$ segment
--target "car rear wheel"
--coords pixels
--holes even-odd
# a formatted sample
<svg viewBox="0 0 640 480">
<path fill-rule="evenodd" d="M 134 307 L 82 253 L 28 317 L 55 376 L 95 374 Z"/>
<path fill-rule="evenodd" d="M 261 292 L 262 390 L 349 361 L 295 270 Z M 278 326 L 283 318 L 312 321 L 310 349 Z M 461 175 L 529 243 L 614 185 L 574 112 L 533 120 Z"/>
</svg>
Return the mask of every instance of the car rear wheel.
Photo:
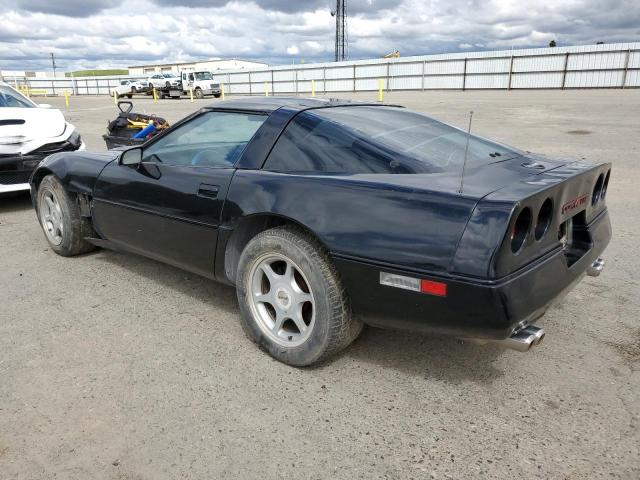
<svg viewBox="0 0 640 480">
<path fill-rule="evenodd" d="M 48 175 L 43 179 L 38 188 L 37 197 L 38 216 L 46 238 L 52 249 L 57 253 L 64 256 L 72 256 L 91 251 L 96 247 L 89 243 L 84 238 L 92 236 L 93 230 L 89 220 L 81 216 L 79 205 L 75 198 L 69 195 L 56 177 L 52 175 Z"/>
<path fill-rule="evenodd" d="M 243 327 L 248 337 L 279 361 L 295 366 L 305 366 L 320 362 L 348 346 L 361 332 L 363 323 L 352 316 L 348 299 L 336 270 L 323 247 L 311 236 L 298 229 L 290 227 L 278 227 L 261 233 L 252 239 L 244 249 L 239 262 L 237 289 Z"/>
</svg>

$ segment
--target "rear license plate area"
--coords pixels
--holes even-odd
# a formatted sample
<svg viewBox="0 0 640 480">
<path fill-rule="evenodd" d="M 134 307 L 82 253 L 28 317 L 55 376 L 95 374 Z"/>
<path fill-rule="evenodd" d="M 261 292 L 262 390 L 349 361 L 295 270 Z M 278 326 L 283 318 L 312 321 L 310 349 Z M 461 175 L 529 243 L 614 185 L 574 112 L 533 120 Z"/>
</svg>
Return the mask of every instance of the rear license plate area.
<svg viewBox="0 0 640 480">
<path fill-rule="evenodd" d="M 561 223 L 558 230 L 558 239 L 561 243 L 568 267 L 570 267 L 583 257 L 588 252 L 592 246 L 592 239 L 587 227 L 586 220 L 586 211 L 584 210 Z"/>
</svg>

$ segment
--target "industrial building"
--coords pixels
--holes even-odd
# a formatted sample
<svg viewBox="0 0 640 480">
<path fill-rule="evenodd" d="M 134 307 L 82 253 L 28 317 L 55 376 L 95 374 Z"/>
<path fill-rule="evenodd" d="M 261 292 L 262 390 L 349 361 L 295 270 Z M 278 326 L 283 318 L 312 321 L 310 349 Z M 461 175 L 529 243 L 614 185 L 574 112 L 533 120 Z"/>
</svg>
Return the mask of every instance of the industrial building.
<svg viewBox="0 0 640 480">
<path fill-rule="evenodd" d="M 213 58 L 215 59 L 186 62 L 182 62 L 159 64 L 150 64 L 129 66 L 129 75 L 136 76 L 144 76 L 157 73 L 177 73 L 181 70 L 186 69 L 213 71 L 220 70 L 229 70 L 256 69 L 268 67 L 268 64 L 246 60 Z"/>
</svg>

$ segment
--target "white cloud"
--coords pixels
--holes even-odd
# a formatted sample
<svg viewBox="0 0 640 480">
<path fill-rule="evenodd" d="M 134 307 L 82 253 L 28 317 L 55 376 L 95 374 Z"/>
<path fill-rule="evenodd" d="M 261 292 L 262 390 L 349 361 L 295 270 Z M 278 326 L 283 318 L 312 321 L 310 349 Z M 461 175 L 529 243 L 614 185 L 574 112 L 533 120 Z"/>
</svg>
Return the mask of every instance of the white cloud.
<svg viewBox="0 0 640 480">
<path fill-rule="evenodd" d="M 66 70 L 83 68 L 122 67 L 138 63 L 183 60 L 211 57 L 240 57 L 276 63 L 289 63 L 292 55 L 302 57 L 306 62 L 331 60 L 333 56 L 335 19 L 329 14 L 333 2 L 328 0 L 254 0 L 250 2 L 235 0 L 136 0 L 134 11 L 130 2 L 96 0 L 0 0 L 0 55 L 3 69 L 32 70 L 49 68 L 49 52 L 55 52 L 59 68 Z M 565 1 L 533 0 L 351 0 L 347 3 L 350 14 L 348 21 L 349 54 L 351 58 L 378 57 L 398 49 L 403 56 L 464 50 L 543 46 L 554 38 L 559 45 L 638 40 L 640 36 L 640 3 L 636 0 L 569 0 Z"/>
</svg>

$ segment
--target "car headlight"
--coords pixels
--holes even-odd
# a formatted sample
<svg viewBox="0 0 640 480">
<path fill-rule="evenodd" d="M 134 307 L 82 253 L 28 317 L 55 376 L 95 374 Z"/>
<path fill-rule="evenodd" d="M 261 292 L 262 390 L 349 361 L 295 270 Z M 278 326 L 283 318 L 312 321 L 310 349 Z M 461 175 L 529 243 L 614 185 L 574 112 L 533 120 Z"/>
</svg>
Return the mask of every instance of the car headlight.
<svg viewBox="0 0 640 480">
<path fill-rule="evenodd" d="M 74 146 L 78 147 L 81 145 L 82 141 L 81 136 L 78 132 L 78 131 L 74 129 L 74 130 L 71 134 L 67 139 L 66 142 Z"/>
</svg>

